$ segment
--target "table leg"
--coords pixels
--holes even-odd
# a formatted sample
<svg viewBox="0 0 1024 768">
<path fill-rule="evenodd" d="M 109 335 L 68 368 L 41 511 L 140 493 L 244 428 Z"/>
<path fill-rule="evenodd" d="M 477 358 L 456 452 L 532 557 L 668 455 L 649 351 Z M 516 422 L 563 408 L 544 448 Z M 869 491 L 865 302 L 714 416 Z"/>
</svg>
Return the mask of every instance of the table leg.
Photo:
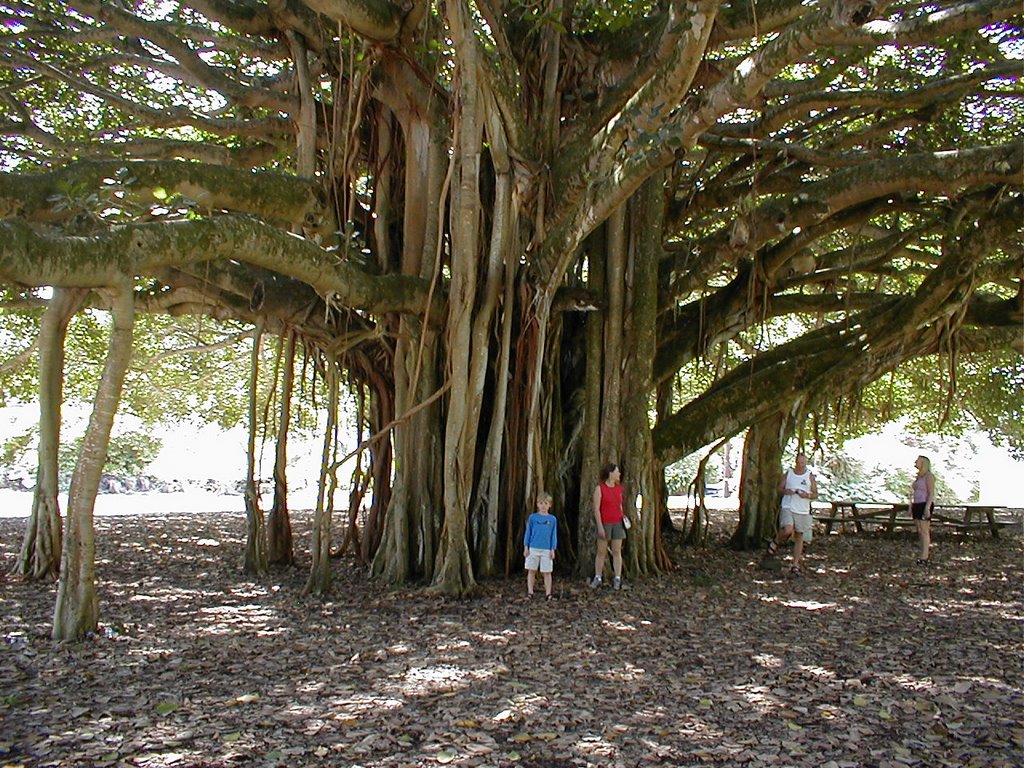
<svg viewBox="0 0 1024 768">
<path fill-rule="evenodd" d="M 985 508 L 984 511 L 986 515 L 993 538 L 999 538 L 998 526 L 996 524 L 994 512 L 993 508 Z"/>
</svg>

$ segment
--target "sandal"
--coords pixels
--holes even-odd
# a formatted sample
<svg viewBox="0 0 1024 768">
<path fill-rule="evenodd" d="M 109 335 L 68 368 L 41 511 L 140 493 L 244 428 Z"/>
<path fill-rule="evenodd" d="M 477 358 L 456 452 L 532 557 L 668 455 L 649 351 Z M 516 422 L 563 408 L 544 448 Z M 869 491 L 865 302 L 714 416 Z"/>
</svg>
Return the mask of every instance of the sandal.
<svg viewBox="0 0 1024 768">
<path fill-rule="evenodd" d="M 931 563 L 930 558 L 919 558 L 916 562 L 917 565 L 922 566 L 929 566 Z"/>
<path fill-rule="evenodd" d="M 778 551 L 779 546 L 776 540 L 772 539 L 769 543 L 766 550 L 766 556 L 770 557 L 775 555 Z"/>
<path fill-rule="evenodd" d="M 797 565 L 793 565 L 790 569 L 790 574 L 795 577 L 801 576 L 801 568 Z"/>
</svg>

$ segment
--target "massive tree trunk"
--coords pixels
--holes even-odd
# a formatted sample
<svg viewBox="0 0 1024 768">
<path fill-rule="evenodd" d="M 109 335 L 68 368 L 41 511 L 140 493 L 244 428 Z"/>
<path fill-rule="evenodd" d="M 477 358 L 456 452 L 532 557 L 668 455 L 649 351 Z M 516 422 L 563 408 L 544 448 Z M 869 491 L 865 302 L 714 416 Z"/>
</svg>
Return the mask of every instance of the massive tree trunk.
<svg viewBox="0 0 1024 768">
<path fill-rule="evenodd" d="M 63 391 L 65 351 L 64 346 L 68 324 L 81 303 L 83 291 L 56 287 L 43 318 L 38 344 L 39 362 L 39 401 L 40 415 L 37 477 L 33 497 L 33 504 L 19 556 L 12 573 L 34 579 L 49 579 L 59 576 L 61 556 L 61 520 L 58 497 L 59 491 L 59 447 Z"/>
<path fill-rule="evenodd" d="M 489 422 L 470 518 L 472 551 L 476 554 L 476 573 L 481 576 L 493 576 L 500 571 L 499 513 L 502 499 L 501 475 L 505 462 L 502 450 L 506 437 L 506 415 L 512 354 L 512 334 L 516 311 L 515 292 L 517 269 L 517 252 L 518 212 L 512 198 L 513 180 L 504 131 L 500 125 L 488 125 L 490 156 L 496 176 L 492 226 L 487 256 L 483 301 L 474 322 L 473 334 L 474 356 L 472 389 L 482 397 L 489 373 L 493 390 L 488 414 Z M 488 370 L 486 357 L 481 353 L 489 348 L 491 323 L 500 300 L 502 306 L 500 332 L 493 370 Z M 488 107 L 492 111 L 497 108 L 492 104 Z"/>
<path fill-rule="evenodd" d="M 479 172 L 482 138 L 481 96 L 478 81 L 476 47 L 469 38 L 472 34 L 467 12 L 462 3 L 448 2 L 449 17 L 461 53 L 459 82 L 460 108 L 453 159 L 454 177 L 452 193 L 449 313 L 446 325 L 446 373 L 450 386 L 447 404 L 444 445 L 444 524 L 437 564 L 434 570 L 432 588 L 444 594 L 458 595 L 468 593 L 476 584 L 468 547 L 468 514 L 471 504 L 476 466 L 476 441 L 479 430 L 482 392 L 475 391 L 474 384 L 487 364 L 487 338 L 482 349 L 474 343 L 473 325 L 477 300 L 480 234 Z"/>
<path fill-rule="evenodd" d="M 294 365 L 296 338 L 294 331 L 289 331 L 284 341 L 283 360 L 283 368 L 280 389 L 280 410 L 276 443 L 274 473 L 274 492 L 273 505 L 269 513 L 267 527 L 268 561 L 271 565 L 288 566 L 294 562 L 292 543 L 292 532 L 287 495 L 287 445 L 290 426 L 292 397 L 294 386 Z"/>
<path fill-rule="evenodd" d="M 629 500 L 643 498 L 626 556 L 631 573 L 665 567 L 656 524 L 661 466 L 790 407 L 811 408 L 836 378 L 857 387 L 913 355 L 948 347 L 974 286 L 934 267 L 960 218 L 1007 236 L 988 244 L 985 281 L 991 298 L 1006 301 L 1021 279 L 1012 249 L 1021 215 L 1001 202 L 1020 197 L 1022 153 L 1008 80 L 1020 70 L 1001 45 L 977 43 L 1010 30 L 1020 10 L 1009 0 L 964 6 L 950 1 L 923 17 L 910 5 L 789 3 L 750 17 L 749 7 L 704 0 L 685 3 L 593 3 L 409 3 L 325 2 L 278 5 L 254 22 L 238 3 L 184 2 L 149 13 L 107 2 L 77 5 L 56 60 L 48 25 L 28 25 L 19 35 L 26 78 L 46 85 L 13 94 L 12 165 L 21 157 L 32 172 L 3 174 L 0 201 L 0 280 L 13 285 L 105 286 L 129 269 L 147 286 L 146 301 L 177 313 L 207 312 L 282 333 L 291 328 L 362 384 L 375 379 L 351 360 L 373 357 L 384 438 L 371 445 L 375 516 L 362 545 L 376 575 L 463 595 L 479 575 L 519 566 L 517 535 L 541 485 L 554 494 L 584 571 L 594 546 L 590 497 L 602 462 L 621 462 Z M 83 135 L 74 120 L 55 120 L 49 93 L 72 105 L 85 88 L 125 130 Z M 786 313 L 809 329 L 812 316 L 835 324 L 783 345 L 752 333 L 759 322 Z M 711 385 L 682 368 L 717 345 L 740 362 Z M 108 38 L 165 56 L 130 72 L 100 50 Z M 183 14 L 203 40 L 231 40 L 212 67 L 176 35 Z M 907 46 L 908 53 L 867 85 L 859 74 L 882 45 Z M 250 465 L 248 563 L 260 572 L 260 514 Z M 941 39 L 977 53 L 921 68 L 923 53 Z M 682 407 L 673 415 L 662 399 L 655 429 L 648 422 L 652 389 L 673 386 Z M 214 112 L 164 86 L 176 73 L 219 105 Z M 956 109 L 993 117 L 981 132 L 957 129 Z M 826 90 L 818 58 L 853 85 L 839 93 Z M 555 300 L 574 291 L 584 295 L 585 319 Z M 363 334 L 353 355 L 340 350 L 352 333 Z M 655 311 L 652 269 L 659 262 L 659 307 Z"/>
<path fill-rule="evenodd" d="M 662 508 L 660 467 L 654 464 L 651 428 L 654 391 L 652 376 L 656 347 L 656 330 L 658 310 L 658 271 L 662 245 L 660 236 L 665 210 L 662 175 L 658 174 L 646 184 L 629 203 L 630 247 L 629 267 L 625 276 L 627 307 L 622 363 L 610 366 L 623 369 L 622 422 L 624 442 L 623 464 L 631 471 L 631 489 L 625 505 L 634 522 L 629 534 L 624 565 L 631 574 L 656 573 L 670 563 L 662 545 L 659 512 Z M 641 505 L 637 509 L 635 502 L 638 497 Z"/>
<path fill-rule="evenodd" d="M 433 314 L 430 308 L 424 316 L 400 315 L 388 319 L 395 341 L 393 360 L 394 384 L 394 476 L 378 548 L 370 572 L 392 583 L 433 580 L 443 509 L 443 398 L 449 390 L 441 362 L 439 329 L 444 320 Z M 401 250 L 399 269 L 403 276 L 415 276 L 429 282 L 431 295 L 441 292 L 443 248 L 442 223 L 448 186 L 448 115 L 440 110 L 432 92 L 413 74 L 391 61 L 391 81 L 412 86 L 408 92 L 383 87 L 378 95 L 402 125 L 403 151 Z M 386 201 L 392 192 L 386 187 L 382 191 Z"/>
<path fill-rule="evenodd" d="M 112 298 L 112 328 L 106 362 L 71 482 L 52 637 L 59 641 L 77 641 L 97 629 L 99 604 L 95 581 L 95 546 L 93 516 L 95 501 L 107 454 L 111 431 L 131 357 L 134 316 L 134 295 L 130 283 L 116 289 Z"/>
<path fill-rule="evenodd" d="M 395 471 L 380 544 L 373 561 L 372 573 L 392 583 L 401 583 L 432 579 L 440 533 L 440 516 L 437 512 L 442 503 L 441 408 L 439 402 L 448 390 L 437 378 L 437 334 L 417 323 L 402 320 L 395 352 L 395 399 L 396 423 L 394 429 Z"/>
</svg>

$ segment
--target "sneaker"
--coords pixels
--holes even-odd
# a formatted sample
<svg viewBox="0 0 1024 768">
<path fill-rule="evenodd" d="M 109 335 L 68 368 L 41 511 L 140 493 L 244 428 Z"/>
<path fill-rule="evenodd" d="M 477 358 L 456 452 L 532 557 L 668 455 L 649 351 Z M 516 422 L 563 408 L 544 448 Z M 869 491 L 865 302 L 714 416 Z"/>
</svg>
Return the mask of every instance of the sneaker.
<svg viewBox="0 0 1024 768">
<path fill-rule="evenodd" d="M 591 581 L 589 586 L 593 589 L 601 586 L 603 579 L 601 575 L 595 575 Z"/>
<path fill-rule="evenodd" d="M 613 577 L 613 590 L 621 590 L 621 577 Z"/>
<path fill-rule="evenodd" d="M 546 594 L 546 600 L 549 601 L 553 601 L 557 598 L 552 594 L 548 594 L 547 596 Z"/>
<path fill-rule="evenodd" d="M 797 577 L 801 576 L 802 572 L 800 566 L 794 565 L 790 568 L 790 572 L 792 576 Z"/>
</svg>

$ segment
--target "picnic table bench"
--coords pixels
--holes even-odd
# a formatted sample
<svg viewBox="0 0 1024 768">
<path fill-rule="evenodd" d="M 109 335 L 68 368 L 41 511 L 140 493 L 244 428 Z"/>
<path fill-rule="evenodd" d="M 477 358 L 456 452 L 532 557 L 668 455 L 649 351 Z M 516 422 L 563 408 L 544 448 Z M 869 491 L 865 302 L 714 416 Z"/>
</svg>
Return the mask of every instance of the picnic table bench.
<svg viewBox="0 0 1024 768">
<path fill-rule="evenodd" d="M 849 524 L 859 533 L 867 526 L 883 528 L 886 533 L 893 533 L 898 527 L 915 527 L 915 522 L 910 515 L 909 504 L 865 501 L 836 500 L 829 503 L 831 510 L 814 515 L 814 519 L 824 524 L 826 534 L 830 534 L 835 525 L 844 531 Z M 1007 518 L 1005 507 L 979 504 L 936 504 L 931 518 L 933 525 L 942 526 L 958 531 L 987 530 L 997 539 L 1002 528 L 1021 525 L 1020 521 Z"/>
</svg>

